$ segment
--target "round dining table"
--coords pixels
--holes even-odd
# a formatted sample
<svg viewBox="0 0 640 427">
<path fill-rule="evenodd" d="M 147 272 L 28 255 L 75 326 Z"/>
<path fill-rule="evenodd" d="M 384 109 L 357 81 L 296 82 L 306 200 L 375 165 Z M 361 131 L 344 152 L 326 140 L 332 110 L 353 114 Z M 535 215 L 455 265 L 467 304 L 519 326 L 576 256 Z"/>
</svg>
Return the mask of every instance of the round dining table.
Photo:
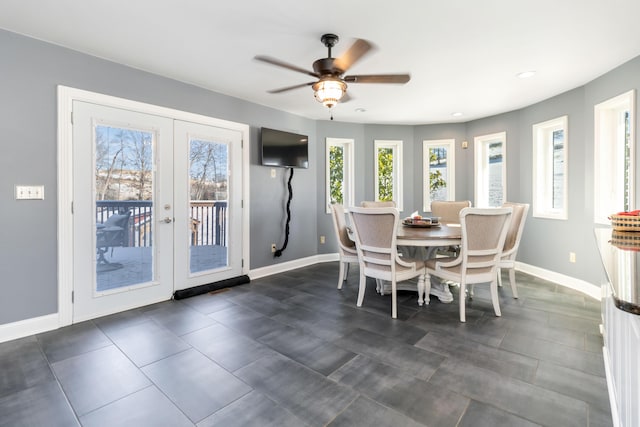
<svg viewBox="0 0 640 427">
<path fill-rule="evenodd" d="M 460 245 L 461 241 L 461 228 L 459 224 L 442 224 L 438 226 L 423 227 L 409 226 L 400 224 L 396 235 L 397 245 L 408 246 L 415 246 L 431 248 L 435 247 Z"/>
<path fill-rule="evenodd" d="M 461 226 L 458 224 L 441 224 L 437 226 L 431 226 L 427 227 L 421 226 L 408 226 L 401 223 L 398 228 L 396 236 L 396 244 L 401 252 L 405 255 L 415 259 L 428 259 L 434 256 L 435 251 L 438 247 L 457 246 L 461 244 Z M 425 286 L 431 287 L 430 277 L 425 275 L 424 280 L 419 280 L 417 285 L 418 297 L 418 303 L 421 307 L 425 302 L 429 305 L 429 292 L 426 292 Z M 450 295 L 447 285 L 443 285 L 446 293 Z"/>
</svg>

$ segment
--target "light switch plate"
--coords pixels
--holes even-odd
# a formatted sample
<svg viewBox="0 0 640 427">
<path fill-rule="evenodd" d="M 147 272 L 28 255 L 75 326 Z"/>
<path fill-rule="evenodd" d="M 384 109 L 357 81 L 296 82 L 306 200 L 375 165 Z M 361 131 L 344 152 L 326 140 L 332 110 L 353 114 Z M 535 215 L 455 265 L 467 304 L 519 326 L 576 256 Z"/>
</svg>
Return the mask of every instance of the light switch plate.
<svg viewBox="0 0 640 427">
<path fill-rule="evenodd" d="M 31 186 L 17 185 L 15 187 L 15 200 L 44 200 L 44 185 Z"/>
</svg>

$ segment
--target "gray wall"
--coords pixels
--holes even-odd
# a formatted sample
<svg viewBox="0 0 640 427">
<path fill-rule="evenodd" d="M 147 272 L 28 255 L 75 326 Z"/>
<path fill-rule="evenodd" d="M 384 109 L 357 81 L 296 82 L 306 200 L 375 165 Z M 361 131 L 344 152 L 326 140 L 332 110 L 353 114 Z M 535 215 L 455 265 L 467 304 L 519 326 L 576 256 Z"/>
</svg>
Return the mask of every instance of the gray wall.
<svg viewBox="0 0 640 427">
<path fill-rule="evenodd" d="M 404 140 L 404 212 L 422 207 L 422 141 L 427 139 L 456 138 L 456 199 L 473 199 L 473 136 L 502 131 L 507 131 L 508 200 L 531 203 L 532 147 L 531 125 L 563 115 L 569 115 L 569 221 L 554 221 L 529 217 L 519 257 L 525 263 L 598 284 L 602 273 L 592 234 L 593 198 L 593 105 L 638 86 L 640 82 L 640 56 L 580 88 L 520 110 L 466 123 L 410 126 L 348 124 L 335 121 L 314 121 L 219 94 L 0 30 L 0 54 L 3 59 L 0 86 L 0 128 L 3 139 L 0 143 L 0 271 L 0 325 L 57 312 L 57 243 L 56 86 L 64 85 L 243 123 L 250 124 L 251 269 L 324 253 L 335 252 L 336 244 L 329 215 L 325 215 L 324 172 L 325 137 L 351 138 L 355 139 L 356 201 L 373 198 L 373 140 L 378 139 Z M 289 245 L 282 258 L 274 259 L 269 249 L 272 242 L 282 245 L 287 176 L 284 169 L 277 169 L 277 178 L 270 178 L 270 168 L 259 166 L 258 133 L 261 125 L 310 135 L 310 166 L 308 170 L 296 169 L 293 178 L 292 222 Z M 45 184 L 45 201 L 14 201 L 15 184 Z M 568 251 L 577 252 L 577 264 L 568 263 Z M 469 140 L 469 149 L 463 150 L 459 145 L 462 140 Z M 328 237 L 325 245 L 319 243 L 319 234 Z"/>
<path fill-rule="evenodd" d="M 591 282 L 596 283 L 602 270 L 595 244 L 593 230 L 593 212 L 584 195 L 593 193 L 592 186 L 586 186 L 586 177 L 593 175 L 593 156 L 586 156 L 585 149 L 593 144 L 593 139 L 589 144 L 585 139 L 585 133 L 593 134 L 593 127 L 585 129 L 585 116 L 593 116 L 593 106 L 586 105 L 584 101 L 584 88 L 579 88 L 522 110 L 519 115 L 520 129 L 515 135 L 521 152 L 519 162 L 515 163 L 520 176 L 520 186 L 517 193 L 518 201 L 531 202 L 533 190 L 532 173 L 532 160 L 533 146 L 532 125 L 564 115 L 568 115 L 568 221 L 529 217 L 523 237 L 519 259 L 524 262 Z M 569 252 L 576 252 L 576 263 L 569 263 Z M 546 236 L 543 240 L 538 236 Z"/>
<path fill-rule="evenodd" d="M 57 312 L 57 168 L 56 164 L 57 136 L 57 85 L 64 85 L 242 123 L 250 125 L 251 166 L 250 170 L 251 236 L 250 269 L 317 254 L 316 203 L 315 191 L 307 191 L 317 188 L 316 122 L 311 120 L 208 91 L 192 86 L 11 33 L 0 30 L 0 56 L 2 60 L 2 77 L 0 83 L 0 127 L 2 138 L 0 145 L 0 221 L 4 226 L 0 228 L 0 325 Z M 288 247 L 281 258 L 274 259 L 269 248 L 273 241 L 280 247 L 283 241 L 286 195 L 285 169 L 279 169 L 275 179 L 270 178 L 270 168 L 259 166 L 258 133 L 261 125 L 310 135 L 310 166 L 308 170 L 296 169 L 293 180 L 294 196 L 292 203 L 291 235 Z M 14 201 L 14 188 L 16 184 L 30 185 L 45 184 L 45 201 Z"/>
</svg>

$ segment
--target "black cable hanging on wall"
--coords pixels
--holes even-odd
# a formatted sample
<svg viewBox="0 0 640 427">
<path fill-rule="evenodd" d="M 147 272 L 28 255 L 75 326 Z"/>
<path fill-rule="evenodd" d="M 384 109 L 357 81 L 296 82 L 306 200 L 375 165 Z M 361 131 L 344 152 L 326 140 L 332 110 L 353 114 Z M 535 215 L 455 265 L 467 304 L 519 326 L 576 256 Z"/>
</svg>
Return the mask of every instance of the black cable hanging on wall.
<svg viewBox="0 0 640 427">
<path fill-rule="evenodd" d="M 293 168 L 290 168 L 290 175 L 288 181 L 288 200 L 286 206 L 286 210 L 287 216 L 285 230 L 285 239 L 282 248 L 278 249 L 274 252 L 274 257 L 281 257 L 282 253 L 286 248 L 288 244 L 289 234 L 290 229 L 289 227 L 291 216 L 290 206 L 293 195 L 292 186 L 291 184 L 294 171 Z"/>
</svg>

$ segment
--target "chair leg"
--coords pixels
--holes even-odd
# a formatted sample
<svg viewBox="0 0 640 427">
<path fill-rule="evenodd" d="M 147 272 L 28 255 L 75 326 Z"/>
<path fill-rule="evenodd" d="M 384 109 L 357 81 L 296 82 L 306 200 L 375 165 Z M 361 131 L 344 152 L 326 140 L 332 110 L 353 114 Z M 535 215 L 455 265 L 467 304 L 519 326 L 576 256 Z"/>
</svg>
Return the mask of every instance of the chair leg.
<svg viewBox="0 0 640 427">
<path fill-rule="evenodd" d="M 495 313 L 497 317 L 501 317 L 501 312 L 499 304 L 497 279 L 491 282 L 490 286 L 492 301 Z"/>
<path fill-rule="evenodd" d="M 517 288 L 516 284 L 515 275 L 515 270 L 516 269 L 513 268 L 509 269 L 509 278 L 512 290 L 513 296 L 516 300 L 518 297 Z"/>
<path fill-rule="evenodd" d="M 461 281 L 460 286 L 459 303 L 460 321 L 462 322 L 466 322 L 465 309 L 465 300 L 466 284 L 462 282 Z"/>
<path fill-rule="evenodd" d="M 366 277 L 361 268 L 360 277 L 359 288 L 357 302 L 357 307 L 361 307 L 363 302 L 366 286 Z"/>
<path fill-rule="evenodd" d="M 497 268 L 497 274 L 498 286 L 501 287 L 503 286 L 502 282 L 502 278 L 501 275 L 502 271 L 501 268 Z"/>
<path fill-rule="evenodd" d="M 342 286 L 346 276 L 346 271 L 345 266 L 346 262 L 340 261 L 339 266 L 339 271 L 338 284 L 337 288 L 342 290 Z"/>
<path fill-rule="evenodd" d="M 471 283 L 469 290 L 469 299 L 473 299 L 472 298 L 474 295 L 474 286 L 476 285 L 472 284 Z"/>
<path fill-rule="evenodd" d="M 392 318 L 395 319 L 397 318 L 397 287 L 395 278 L 393 279 L 392 280 Z"/>
</svg>

